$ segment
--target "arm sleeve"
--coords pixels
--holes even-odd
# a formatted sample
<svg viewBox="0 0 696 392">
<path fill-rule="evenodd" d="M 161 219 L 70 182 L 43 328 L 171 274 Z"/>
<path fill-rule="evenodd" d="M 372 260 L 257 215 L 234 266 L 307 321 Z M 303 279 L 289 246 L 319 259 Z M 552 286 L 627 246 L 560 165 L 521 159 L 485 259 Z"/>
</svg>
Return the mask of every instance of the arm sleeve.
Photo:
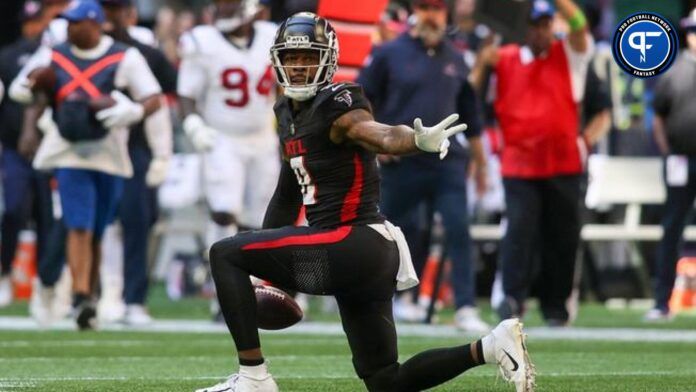
<svg viewBox="0 0 696 392">
<path fill-rule="evenodd" d="M 140 100 L 147 98 L 153 95 L 161 93 L 161 88 L 142 54 L 136 48 L 129 48 L 126 53 L 117 71 L 115 79 L 115 86 L 118 88 L 126 88 L 133 99 Z"/>
<path fill-rule="evenodd" d="M 298 216 L 302 202 L 302 195 L 294 173 L 288 161 L 283 161 L 277 186 L 268 206 L 263 223 L 263 229 L 277 228 L 294 224 Z"/>
<path fill-rule="evenodd" d="M 153 157 L 158 158 L 166 158 L 171 156 L 173 151 L 173 128 L 168 105 L 165 97 L 161 97 L 161 107 L 149 116 L 144 119 L 144 129 L 146 138 L 149 146 L 152 152 Z"/>
<path fill-rule="evenodd" d="M 201 65 L 200 55 L 197 51 L 197 44 L 191 32 L 183 35 L 180 39 L 179 46 L 179 54 L 181 58 L 177 83 L 177 94 L 183 97 L 194 99 L 199 99 L 202 95 L 206 88 L 206 77 L 205 68 Z"/>
<path fill-rule="evenodd" d="M 466 123 L 468 127 L 464 133 L 467 138 L 479 137 L 481 133 L 481 127 L 480 108 L 479 101 L 471 85 L 468 81 L 464 80 L 463 82 L 457 98 L 457 110 L 460 117 L 460 122 Z"/>
<path fill-rule="evenodd" d="M 386 59 L 381 48 L 376 47 L 365 61 L 365 65 L 360 72 L 356 82 L 363 86 L 366 98 L 377 108 L 381 107 L 386 89 L 388 78 L 388 72 Z"/>
</svg>

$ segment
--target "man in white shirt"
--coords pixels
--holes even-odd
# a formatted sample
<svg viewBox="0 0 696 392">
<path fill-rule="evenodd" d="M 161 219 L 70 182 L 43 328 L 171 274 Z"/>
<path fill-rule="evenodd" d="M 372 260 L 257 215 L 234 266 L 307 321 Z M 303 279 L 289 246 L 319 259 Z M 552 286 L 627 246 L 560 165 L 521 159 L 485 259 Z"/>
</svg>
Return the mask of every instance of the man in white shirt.
<svg viewBox="0 0 696 392">
<path fill-rule="evenodd" d="M 131 176 L 133 171 L 127 148 L 128 127 L 157 110 L 160 104 L 160 88 L 145 60 L 137 50 L 115 42 L 109 37 L 102 34 L 101 26 L 104 16 L 101 6 L 93 0 L 79 0 L 72 3 L 61 15 L 68 23 L 68 42 L 56 46 L 51 50 L 39 51 L 33 60 L 36 67 L 49 67 L 56 76 L 56 85 L 47 95 L 53 106 L 56 127 L 46 133 L 34 160 L 34 166 L 39 169 L 54 169 L 61 201 L 64 223 L 68 229 L 67 257 L 73 276 L 74 303 L 78 327 L 82 329 L 93 328 L 96 312 L 91 299 L 95 279 L 98 275 L 100 239 L 105 226 L 114 219 L 124 178 Z M 132 101 L 117 89 L 125 89 L 137 102 Z M 97 106 L 108 107 L 95 112 Z"/>
<path fill-rule="evenodd" d="M 277 177 L 279 170 L 278 143 L 275 136 L 272 112 L 275 94 L 274 77 L 268 53 L 277 28 L 274 24 L 256 19 L 260 11 L 258 0 L 215 0 L 215 26 L 201 25 L 182 35 L 180 44 L 181 60 L 177 89 L 184 118 L 183 127 L 198 151 L 203 152 L 204 166 L 204 188 L 211 215 L 207 236 L 207 245 L 234 234 L 239 226 L 260 229 L 265 211 L 275 186 L 273 179 Z"/>
</svg>

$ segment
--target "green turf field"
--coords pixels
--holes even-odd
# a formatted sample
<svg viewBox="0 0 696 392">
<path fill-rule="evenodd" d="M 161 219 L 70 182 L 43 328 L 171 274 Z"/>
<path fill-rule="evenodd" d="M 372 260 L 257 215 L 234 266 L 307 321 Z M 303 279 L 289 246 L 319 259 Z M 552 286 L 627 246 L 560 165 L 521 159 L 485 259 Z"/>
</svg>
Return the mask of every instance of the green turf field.
<svg viewBox="0 0 696 392">
<path fill-rule="evenodd" d="M 640 320 L 646 309 L 637 309 L 609 310 L 604 305 L 597 303 L 584 303 L 574 325 L 581 327 L 601 327 L 605 328 L 624 327 L 638 328 L 647 327 L 655 329 L 685 329 L 696 330 L 696 312 L 689 315 L 679 315 L 670 323 L 659 323 L 647 325 Z M 164 286 L 160 284 L 156 284 L 151 288 L 148 302 L 151 313 L 156 319 L 193 319 L 206 320 L 210 319 L 209 300 L 202 298 L 185 298 L 177 302 L 173 302 L 167 298 Z M 320 300 L 316 298 L 310 302 L 312 310 L 309 315 L 310 319 L 316 321 L 339 321 L 337 313 L 322 314 L 320 310 Z M 0 309 L 0 316 L 28 316 L 27 301 L 14 303 L 8 307 Z M 526 326 L 539 326 L 543 324 L 534 302 L 528 303 L 529 311 L 524 321 Z M 482 300 L 479 304 L 482 316 L 487 322 L 492 323 L 496 321 L 496 317 L 486 302 Z M 446 309 L 438 313 L 439 323 L 452 323 L 453 309 Z"/>
<path fill-rule="evenodd" d="M 113 332 L 109 331 L 81 333 L 70 331 L 0 331 L 0 391 L 188 391 L 213 384 L 237 367 L 231 338 L 222 333 Z M 621 392 L 656 391 L 696 391 L 696 338 L 691 334 L 684 342 L 661 343 L 644 341 L 630 342 L 531 339 L 528 343 L 532 357 L 538 368 L 538 391 Z M 265 354 L 282 391 L 362 391 L 362 385 L 354 376 L 345 337 L 332 335 L 280 334 L 263 335 Z M 640 320 L 642 310 L 609 310 L 600 304 L 583 305 L 576 323 L 579 327 L 603 328 L 640 328 L 663 329 L 668 333 L 681 333 L 675 330 L 696 331 L 696 316 L 680 316 L 673 323 L 644 325 Z M 167 300 L 162 287 L 154 286 L 151 298 L 152 313 L 159 319 L 204 319 L 208 317 L 207 300 L 191 298 L 177 304 Z M 493 366 L 473 370 L 437 390 L 444 391 L 514 391 L 497 376 Z M 402 360 L 423 349 L 465 343 L 467 338 L 411 337 L 400 338 L 400 351 Z M 0 311 L 0 316 L 27 316 L 26 303 L 18 303 Z M 337 321 L 336 314 L 321 314 L 315 310 L 309 316 L 314 320 Z M 541 326 L 537 311 L 531 310 L 525 322 L 527 326 Z M 448 323 L 452 312 L 441 312 L 440 323 Z M 493 315 L 484 307 L 484 317 L 493 322 Z"/>
<path fill-rule="evenodd" d="M 0 332 L 0 391 L 38 390 L 43 391 L 187 391 L 214 383 L 218 377 L 227 373 L 236 366 L 230 339 L 222 334 L 201 334 L 109 332 Z M 696 343 L 628 343 L 553 341 L 531 341 L 528 345 L 539 370 L 538 391 L 661 391 L 694 391 L 696 387 Z M 271 369 L 283 391 L 360 391 L 361 385 L 354 376 L 344 338 L 339 336 L 275 335 L 262 338 Z M 511 387 L 496 377 L 493 367 L 485 367 L 470 371 L 436 391 L 511 391 Z M 400 339 L 402 359 L 425 348 L 460 343 L 453 339 L 421 338 Z"/>
</svg>

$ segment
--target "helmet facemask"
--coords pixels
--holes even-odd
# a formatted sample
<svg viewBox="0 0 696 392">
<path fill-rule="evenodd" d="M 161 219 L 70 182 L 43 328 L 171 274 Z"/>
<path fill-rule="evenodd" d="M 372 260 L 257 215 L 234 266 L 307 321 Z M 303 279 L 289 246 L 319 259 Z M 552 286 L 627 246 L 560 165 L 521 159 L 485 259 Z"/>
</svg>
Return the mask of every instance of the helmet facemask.
<svg viewBox="0 0 696 392">
<path fill-rule="evenodd" d="M 285 35 L 278 33 L 275 43 L 271 48 L 271 59 L 278 82 L 284 88 L 284 95 L 297 101 L 305 101 L 315 96 L 320 88 L 331 83 L 337 68 L 338 52 L 338 45 L 336 34 L 327 22 L 313 14 L 304 13 L 295 15 L 298 17 L 313 18 L 314 23 L 325 23 L 315 25 L 312 38 L 310 33 L 306 35 L 299 31 Z M 294 64 L 285 64 L 286 56 L 295 52 L 313 52 L 318 55 L 316 64 L 305 64 L 301 62 Z M 293 70 L 299 68 L 307 69 L 303 80 L 291 80 L 296 74 Z"/>
<path fill-rule="evenodd" d="M 284 89 L 285 95 L 298 101 L 304 101 L 313 97 L 320 87 L 330 83 L 336 68 L 336 57 L 328 47 L 322 48 L 294 49 L 288 49 L 272 50 L 273 64 L 277 74 L 277 78 L 280 84 Z M 296 51 L 304 51 L 316 52 L 318 55 L 316 64 L 307 64 L 285 65 L 286 57 Z M 294 69 L 306 69 L 303 82 L 294 78 L 295 74 Z M 313 44 L 316 46 L 326 46 L 319 44 Z"/>
</svg>

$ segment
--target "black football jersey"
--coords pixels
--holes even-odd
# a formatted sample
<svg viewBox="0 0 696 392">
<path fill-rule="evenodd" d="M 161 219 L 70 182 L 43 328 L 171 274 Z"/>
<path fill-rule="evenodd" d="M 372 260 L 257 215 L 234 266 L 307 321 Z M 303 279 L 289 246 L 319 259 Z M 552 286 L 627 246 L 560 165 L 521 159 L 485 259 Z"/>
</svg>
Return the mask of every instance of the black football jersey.
<svg viewBox="0 0 696 392">
<path fill-rule="evenodd" d="M 294 113 L 290 100 L 286 97 L 279 98 L 274 108 L 278 121 L 279 135 L 284 157 L 290 163 L 301 189 L 308 222 L 312 226 L 329 228 L 344 225 L 359 225 L 383 222 L 384 218 L 378 212 L 379 190 L 379 178 L 375 154 L 370 152 L 359 146 L 348 142 L 337 144 L 330 140 L 330 130 L 333 123 L 340 116 L 352 110 L 361 109 L 372 110 L 360 86 L 352 83 L 330 84 L 318 91 L 314 99 L 301 103 L 300 109 Z"/>
</svg>

